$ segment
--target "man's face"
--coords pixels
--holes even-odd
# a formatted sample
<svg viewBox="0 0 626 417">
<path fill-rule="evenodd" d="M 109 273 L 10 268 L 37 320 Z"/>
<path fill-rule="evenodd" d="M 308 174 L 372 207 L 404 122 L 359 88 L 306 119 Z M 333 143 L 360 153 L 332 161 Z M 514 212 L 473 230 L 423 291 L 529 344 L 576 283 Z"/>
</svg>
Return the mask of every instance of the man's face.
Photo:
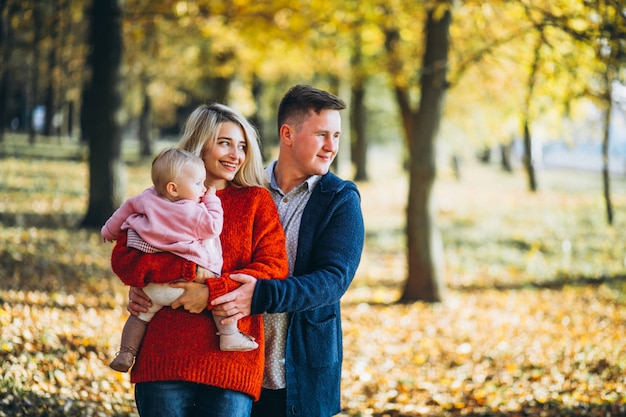
<svg viewBox="0 0 626 417">
<path fill-rule="evenodd" d="M 341 134 L 341 117 L 338 110 L 326 109 L 317 114 L 313 111 L 310 111 L 308 116 L 297 131 L 293 131 L 292 146 L 293 157 L 298 167 L 302 174 L 307 176 L 316 175 L 323 175 L 327 173 L 337 153 Z"/>
</svg>

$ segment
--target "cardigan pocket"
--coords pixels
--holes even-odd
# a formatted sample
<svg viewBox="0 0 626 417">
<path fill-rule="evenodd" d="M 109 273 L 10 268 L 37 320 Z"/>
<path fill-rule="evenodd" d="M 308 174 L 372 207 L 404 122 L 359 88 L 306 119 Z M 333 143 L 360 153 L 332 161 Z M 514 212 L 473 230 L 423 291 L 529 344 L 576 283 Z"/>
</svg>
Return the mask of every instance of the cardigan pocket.
<svg viewBox="0 0 626 417">
<path fill-rule="evenodd" d="M 306 318 L 305 340 L 305 344 L 309 366 L 313 368 L 321 368 L 330 366 L 339 363 L 338 333 L 337 328 L 338 322 L 336 314 L 333 314 L 322 321 L 316 322 Z"/>
</svg>

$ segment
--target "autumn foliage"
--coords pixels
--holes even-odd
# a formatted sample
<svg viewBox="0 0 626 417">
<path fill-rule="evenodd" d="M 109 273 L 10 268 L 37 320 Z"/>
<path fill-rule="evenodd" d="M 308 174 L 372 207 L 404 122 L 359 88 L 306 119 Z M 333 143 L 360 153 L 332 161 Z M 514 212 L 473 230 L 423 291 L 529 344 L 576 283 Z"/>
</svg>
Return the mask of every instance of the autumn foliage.
<svg viewBox="0 0 626 417">
<path fill-rule="evenodd" d="M 395 165 L 393 154 L 376 153 L 387 160 L 377 165 L 372 182 L 360 184 L 368 238 L 361 267 L 343 302 L 345 356 L 342 381 L 344 416 L 614 416 L 626 414 L 626 327 L 625 243 L 621 235 L 626 215 L 618 209 L 617 224 L 612 228 L 604 225 L 599 179 L 592 173 L 542 171 L 545 191 L 530 196 L 521 173 L 505 174 L 494 167 L 468 165 L 460 183 L 444 170 L 437 181 L 438 221 L 444 240 L 448 291 L 442 304 L 396 304 L 406 275 L 403 226 L 406 181 Z M 109 270 L 110 244 L 102 242 L 97 231 L 75 229 L 86 207 L 86 162 L 77 161 L 5 157 L 0 164 L 0 416 L 118 416 L 135 414 L 132 388 L 127 375 L 111 371 L 106 365 L 116 350 L 125 316 L 126 290 Z M 150 180 L 147 163 L 128 166 L 128 196 L 141 191 Z M 626 207 L 626 182 L 615 178 L 616 207 Z"/>
</svg>

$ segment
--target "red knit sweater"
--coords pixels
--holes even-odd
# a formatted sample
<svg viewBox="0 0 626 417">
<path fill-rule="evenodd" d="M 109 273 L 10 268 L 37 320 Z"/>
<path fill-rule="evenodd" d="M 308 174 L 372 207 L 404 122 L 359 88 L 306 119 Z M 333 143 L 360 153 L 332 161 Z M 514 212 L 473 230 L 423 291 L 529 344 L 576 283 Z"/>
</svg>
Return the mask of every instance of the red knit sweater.
<svg viewBox="0 0 626 417">
<path fill-rule="evenodd" d="M 209 312 L 198 314 L 189 313 L 181 308 L 176 310 L 165 308 L 157 313 L 150 323 L 131 374 L 131 383 L 174 380 L 195 382 L 243 392 L 257 399 L 261 391 L 264 363 L 264 340 L 262 315 L 254 315 L 238 321 L 239 330 L 256 338 L 260 348 L 247 352 L 220 352 L 217 330 Z M 223 251 L 223 273 L 222 277 L 207 280 L 211 300 L 237 287 L 238 283 L 229 279 L 230 273 L 245 273 L 260 279 L 285 278 L 289 274 L 284 235 L 275 205 L 268 191 L 260 187 L 239 188 L 231 186 L 218 192 L 224 211 L 224 226 L 220 238 Z M 124 283 L 131 286 L 143 287 L 148 282 L 164 283 L 177 279 L 192 280 L 195 276 L 195 264 L 169 253 L 146 254 L 126 246 L 126 233 L 119 236 L 112 255 L 112 268 Z"/>
</svg>

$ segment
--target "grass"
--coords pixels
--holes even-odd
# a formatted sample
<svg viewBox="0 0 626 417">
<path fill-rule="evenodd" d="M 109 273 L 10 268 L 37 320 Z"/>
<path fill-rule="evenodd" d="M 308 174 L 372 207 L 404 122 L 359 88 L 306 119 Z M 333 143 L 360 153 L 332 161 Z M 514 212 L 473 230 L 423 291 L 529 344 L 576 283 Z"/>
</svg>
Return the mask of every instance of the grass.
<svg viewBox="0 0 626 417">
<path fill-rule="evenodd" d="M 626 221 L 626 180 L 614 177 L 613 190 L 616 223 L 606 225 L 599 174 L 569 171 L 539 171 L 540 192 L 528 193 L 522 173 L 506 174 L 494 166 L 466 164 L 460 182 L 442 168 L 436 188 L 438 224 L 444 240 L 448 292 L 444 303 L 396 305 L 406 273 L 403 229 L 407 182 L 398 169 L 400 158 L 383 150 L 375 152 L 376 162 L 372 181 L 360 184 L 367 235 L 363 261 L 343 303 L 344 339 L 343 416 L 527 415 L 616 415 L 625 413 L 626 319 L 624 288 L 626 241 L 621 237 Z M 114 277 L 109 268 L 110 245 L 101 242 L 98 231 L 76 229 L 87 205 L 87 168 L 79 146 L 65 142 L 28 147 L 14 139 L 0 146 L 0 416 L 121 416 L 135 413 L 129 377 L 109 370 L 107 364 L 116 349 L 125 316 L 126 288 Z M 127 195 L 137 194 L 149 183 L 149 161 L 133 160 L 134 148 L 130 145 L 125 152 L 129 161 Z"/>
</svg>

